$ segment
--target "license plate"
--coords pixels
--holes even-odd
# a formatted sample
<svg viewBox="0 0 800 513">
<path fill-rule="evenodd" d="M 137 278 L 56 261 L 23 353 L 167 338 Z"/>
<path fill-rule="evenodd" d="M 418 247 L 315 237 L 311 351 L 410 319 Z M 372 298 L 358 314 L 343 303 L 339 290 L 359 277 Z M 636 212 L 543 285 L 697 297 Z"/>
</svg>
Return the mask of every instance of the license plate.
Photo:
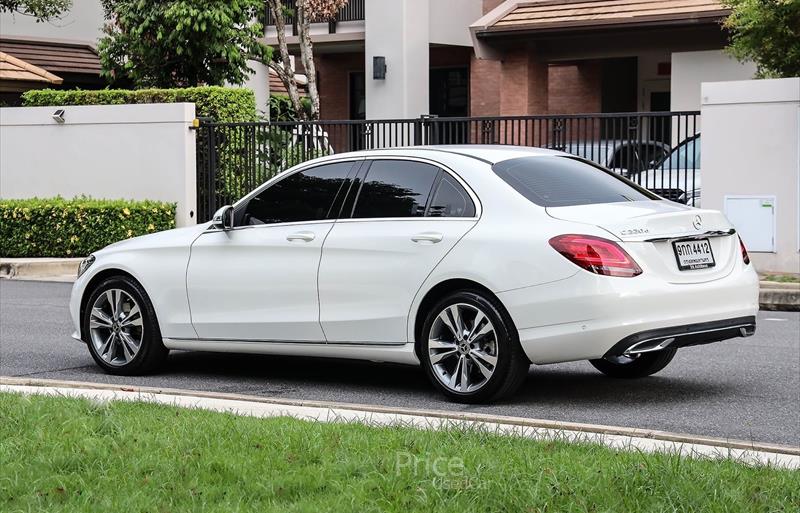
<svg viewBox="0 0 800 513">
<path fill-rule="evenodd" d="M 681 271 L 701 269 L 707 268 L 715 266 L 715 262 L 710 243 L 708 239 L 700 239 L 696 240 L 678 241 L 673 242 L 673 246 L 678 266 Z"/>
</svg>

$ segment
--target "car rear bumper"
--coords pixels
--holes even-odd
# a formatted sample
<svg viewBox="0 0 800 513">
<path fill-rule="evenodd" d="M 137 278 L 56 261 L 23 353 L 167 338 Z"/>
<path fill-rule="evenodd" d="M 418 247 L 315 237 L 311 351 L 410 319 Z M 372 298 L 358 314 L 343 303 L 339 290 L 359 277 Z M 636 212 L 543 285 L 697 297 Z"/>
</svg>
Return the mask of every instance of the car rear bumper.
<svg viewBox="0 0 800 513">
<path fill-rule="evenodd" d="M 744 328 L 746 334 L 752 334 L 758 309 L 758 277 L 752 267 L 739 263 L 726 277 L 703 283 L 675 284 L 644 274 L 634 278 L 618 278 L 599 276 L 583 271 L 569 278 L 547 284 L 498 293 L 500 299 L 508 310 L 518 331 L 521 345 L 531 362 L 539 364 L 601 358 L 629 342 L 624 350 L 639 342 L 655 338 L 658 344 L 673 336 L 672 347 L 717 341 L 742 335 L 740 328 Z M 699 333 L 704 323 L 712 329 L 709 335 Z"/>
<path fill-rule="evenodd" d="M 628 356 L 661 350 L 669 348 L 677 348 L 695 345 L 700 345 L 740 337 L 748 337 L 754 335 L 756 328 L 756 319 L 754 315 L 736 318 L 643 331 L 626 337 L 611 348 L 604 356 L 607 357 L 624 355 Z"/>
</svg>

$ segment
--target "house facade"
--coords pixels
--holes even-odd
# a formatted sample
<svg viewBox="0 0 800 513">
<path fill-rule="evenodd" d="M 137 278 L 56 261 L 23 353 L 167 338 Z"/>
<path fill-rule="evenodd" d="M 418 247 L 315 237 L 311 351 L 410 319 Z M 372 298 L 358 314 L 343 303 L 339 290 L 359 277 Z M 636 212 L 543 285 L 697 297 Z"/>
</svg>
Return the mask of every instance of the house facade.
<svg viewBox="0 0 800 513">
<path fill-rule="evenodd" d="M 334 21 L 311 25 L 323 119 L 395 119 L 432 115 L 446 117 L 682 110 L 700 109 L 700 82 L 749 79 L 755 74 L 754 65 L 738 63 L 723 52 L 728 36 L 719 24 L 729 11 L 715 0 L 351 0 Z M 90 89 L 104 86 L 95 49 L 104 21 L 99 0 L 74 0 L 71 10 L 59 20 L 37 23 L 29 17 L 4 13 L 0 15 L 0 51 L 64 79 L 57 87 Z M 266 65 L 250 62 L 254 73 L 245 85 L 255 92 L 259 109 L 267 112 L 271 78 Z M 287 15 L 287 37 L 292 54 L 300 54 L 293 17 Z M 264 43 L 278 44 L 274 26 L 268 19 Z M 20 92 L 8 92 L 2 99 L 12 105 Z M 294 1 L 283 0 L 290 10 Z"/>
<path fill-rule="evenodd" d="M 729 11 L 717 0 L 533 0 L 351 0 L 336 22 L 315 24 L 312 28 L 321 101 L 321 114 L 324 119 L 378 119 L 407 118 L 430 114 L 442 117 L 687 110 L 700 109 L 700 82 L 749 79 L 756 67 L 735 61 L 723 52 L 728 36 L 720 24 Z M 291 18 L 287 18 L 287 34 L 291 50 L 298 53 L 297 37 L 292 33 Z M 267 27 L 267 44 L 277 44 L 274 26 Z M 374 62 L 385 63 L 385 75 L 375 74 Z"/>
</svg>

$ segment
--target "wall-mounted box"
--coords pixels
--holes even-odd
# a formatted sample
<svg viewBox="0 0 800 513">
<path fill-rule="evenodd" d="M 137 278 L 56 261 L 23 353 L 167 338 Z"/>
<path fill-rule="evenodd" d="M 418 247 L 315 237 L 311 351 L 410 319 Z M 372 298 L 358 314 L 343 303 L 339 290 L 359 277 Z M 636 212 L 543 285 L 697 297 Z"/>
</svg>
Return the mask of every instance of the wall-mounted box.
<svg viewBox="0 0 800 513">
<path fill-rule="evenodd" d="M 774 253 L 776 249 L 776 218 L 775 214 L 776 202 L 776 196 L 752 196 L 726 195 L 724 199 L 724 213 L 734 226 L 750 252 L 761 252 Z"/>
</svg>

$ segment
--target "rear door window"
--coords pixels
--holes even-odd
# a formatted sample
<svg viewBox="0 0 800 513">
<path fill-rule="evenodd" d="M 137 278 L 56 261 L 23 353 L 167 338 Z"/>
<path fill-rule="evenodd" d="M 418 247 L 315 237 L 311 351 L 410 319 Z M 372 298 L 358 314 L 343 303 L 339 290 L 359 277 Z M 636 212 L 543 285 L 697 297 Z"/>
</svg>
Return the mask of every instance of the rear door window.
<svg viewBox="0 0 800 513">
<path fill-rule="evenodd" d="M 569 206 L 630 201 L 655 200 L 660 198 L 611 172 L 577 158 L 562 156 L 517 157 L 493 165 L 494 172 L 514 189 L 535 204 L 545 207 Z"/>
<path fill-rule="evenodd" d="M 361 186 L 353 212 L 352 218 L 395 218 L 424 216 L 433 185 L 440 170 L 435 166 L 421 162 L 401 160 L 373 160 Z"/>
</svg>

